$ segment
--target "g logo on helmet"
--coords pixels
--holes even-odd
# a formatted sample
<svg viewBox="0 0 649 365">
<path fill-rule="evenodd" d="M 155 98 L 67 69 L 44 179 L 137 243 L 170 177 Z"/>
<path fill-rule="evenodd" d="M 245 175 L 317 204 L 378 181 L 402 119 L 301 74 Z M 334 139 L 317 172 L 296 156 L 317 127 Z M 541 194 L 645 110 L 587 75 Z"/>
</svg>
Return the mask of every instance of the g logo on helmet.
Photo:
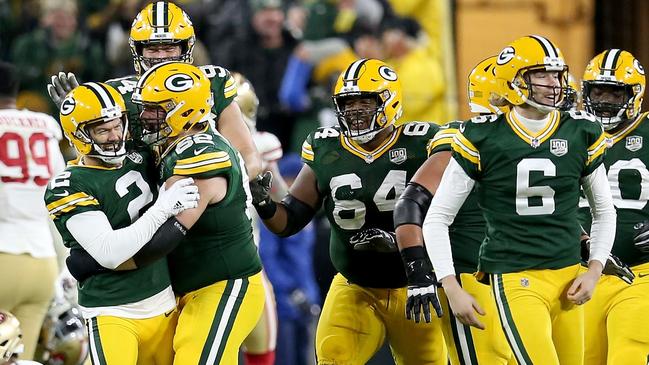
<svg viewBox="0 0 649 365">
<path fill-rule="evenodd" d="M 514 58 L 515 54 L 515 51 L 513 47 L 509 46 L 502 50 L 498 56 L 496 61 L 498 65 L 503 65 L 507 63 Z"/>
<path fill-rule="evenodd" d="M 194 81 L 191 76 L 183 73 L 179 73 L 169 76 L 165 81 L 165 86 L 168 90 L 176 92 L 181 92 L 186 91 L 193 87 Z"/>
<path fill-rule="evenodd" d="M 74 110 L 76 105 L 76 101 L 71 97 L 67 97 L 62 103 L 60 109 L 60 113 L 63 115 L 69 115 Z"/>
<path fill-rule="evenodd" d="M 390 68 L 386 66 L 381 66 L 378 71 L 380 75 L 380 76 L 389 81 L 396 81 L 397 79 L 397 75 L 395 71 Z"/>
<path fill-rule="evenodd" d="M 644 69 L 637 59 L 634 59 L 633 64 L 634 67 L 639 74 L 644 75 L 645 73 Z"/>
</svg>

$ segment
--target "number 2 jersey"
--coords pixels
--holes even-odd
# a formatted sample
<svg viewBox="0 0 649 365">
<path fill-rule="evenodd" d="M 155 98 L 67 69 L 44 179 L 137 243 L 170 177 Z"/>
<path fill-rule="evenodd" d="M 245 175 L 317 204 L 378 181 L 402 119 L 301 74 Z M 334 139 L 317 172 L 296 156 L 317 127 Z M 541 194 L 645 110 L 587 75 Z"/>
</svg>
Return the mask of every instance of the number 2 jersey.
<svg viewBox="0 0 649 365">
<path fill-rule="evenodd" d="M 203 132 L 180 138 L 172 145 L 167 148 L 167 152 L 161 158 L 159 169 L 161 181 L 165 181 L 172 176 L 185 176 L 197 179 L 208 179 L 221 176 L 227 180 L 227 193 L 220 202 L 208 206 L 177 248 L 168 255 L 169 267 L 173 287 L 176 294 L 184 294 L 220 281 L 246 277 L 261 271 L 261 264 L 253 238 L 250 211 L 251 197 L 248 191 L 249 182 L 242 159 L 237 151 L 232 148 L 224 138 L 208 126 Z"/>
<path fill-rule="evenodd" d="M 555 111 L 550 113 L 548 124 L 534 135 L 524 127 L 512 112 L 497 116 L 477 117 L 463 124 L 453 143 L 453 157 L 468 175 L 479 184 L 478 200 L 487 224 L 486 237 L 480 249 L 479 270 L 488 273 L 516 272 L 531 269 L 558 269 L 580 262 L 580 229 L 577 214 L 581 179 L 590 174 L 601 164 L 606 146 L 603 130 L 589 115 L 582 113 L 566 113 Z"/>
<path fill-rule="evenodd" d="M 15 254 L 28 254 L 37 258 L 56 257 L 48 221 L 47 212 L 44 207 L 42 198 L 47 184 L 51 177 L 62 171 L 66 167 L 57 142 L 63 137 L 57 122 L 48 115 L 25 110 L 3 109 L 0 114 L 0 252 Z"/>
<path fill-rule="evenodd" d="M 317 181 L 317 188 L 323 198 L 324 211 L 331 225 L 330 254 L 333 265 L 347 280 L 361 286 L 380 288 L 394 288 L 407 285 L 405 273 L 399 253 L 384 253 L 365 251 L 355 251 L 349 241 L 350 237 L 364 229 L 371 228 L 379 228 L 389 232 L 394 232 L 393 212 L 396 201 L 404 191 L 407 183 L 427 158 L 427 144 L 437 131 L 439 126 L 429 123 L 413 123 L 404 124 L 396 128 L 380 146 L 371 152 L 365 151 L 356 143 L 343 135 L 338 127 L 319 128 L 308 136 L 302 147 L 302 160 L 314 170 Z"/>
<path fill-rule="evenodd" d="M 644 137 L 647 137 L 649 143 L 649 113 L 643 113 L 634 121 L 625 127 L 614 133 L 606 133 L 607 151 L 604 160 L 613 199 L 617 214 L 616 234 L 612 252 L 627 264 L 633 266 L 649 262 L 649 253 L 643 253 L 636 249 L 633 243 L 633 239 L 636 233 L 635 225 L 649 219 L 649 208 L 647 203 L 649 199 L 649 150 L 644 148 Z M 584 227 L 589 229 L 592 219 L 587 201 L 583 200 L 580 204 L 580 218 Z"/>
<path fill-rule="evenodd" d="M 146 151 L 129 152 L 120 168 L 109 168 L 80 165 L 79 160 L 71 161 L 63 172 L 51 180 L 45 194 L 45 202 L 50 215 L 66 246 L 72 249 L 83 249 L 68 230 L 66 224 L 69 219 L 77 214 L 92 211 L 103 211 L 114 230 L 129 226 L 151 205 L 154 199 L 156 173 L 153 162 Z M 133 271 L 111 271 L 92 276 L 78 285 L 79 304 L 84 307 L 106 307 L 134 303 L 143 300 L 163 291 L 170 286 L 170 280 L 165 258 Z"/>
</svg>

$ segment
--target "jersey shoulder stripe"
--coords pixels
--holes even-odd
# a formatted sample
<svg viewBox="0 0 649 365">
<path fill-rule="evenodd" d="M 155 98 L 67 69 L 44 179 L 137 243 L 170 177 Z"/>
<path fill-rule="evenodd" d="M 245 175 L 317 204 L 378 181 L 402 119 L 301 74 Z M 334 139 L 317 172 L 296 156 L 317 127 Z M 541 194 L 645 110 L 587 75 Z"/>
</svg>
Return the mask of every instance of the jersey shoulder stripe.
<svg viewBox="0 0 649 365">
<path fill-rule="evenodd" d="M 588 155 L 587 165 L 589 165 L 606 151 L 607 147 L 607 140 L 606 136 L 603 132 L 596 141 L 592 145 L 588 147 L 587 151 Z"/>
<path fill-rule="evenodd" d="M 99 203 L 96 198 L 83 192 L 77 192 L 52 202 L 47 205 L 48 213 L 52 219 L 63 213 L 69 212 L 80 206 L 89 206 L 94 205 L 99 206 Z"/>
<path fill-rule="evenodd" d="M 455 152 L 459 154 L 464 158 L 477 166 L 479 170 L 481 169 L 480 164 L 480 154 L 478 150 L 469 140 L 464 137 L 462 133 L 458 131 L 459 132 L 454 135 L 452 147 Z"/>
<path fill-rule="evenodd" d="M 430 140 L 427 146 L 428 157 L 429 156 L 436 152 L 447 150 L 448 151 L 452 149 L 452 144 L 455 134 L 459 132 L 459 128 L 450 128 L 446 128 L 440 129 L 438 133 Z"/>
<path fill-rule="evenodd" d="M 302 145 L 301 154 L 302 159 L 303 159 L 310 162 L 314 161 L 314 154 L 313 149 L 311 145 L 308 141 L 305 140 Z"/>
<path fill-rule="evenodd" d="M 174 167 L 173 174 L 176 175 L 191 175 L 198 174 L 215 170 L 220 170 L 228 168 L 232 166 L 232 163 L 228 154 L 223 151 L 218 151 L 216 152 L 211 152 L 188 158 L 183 159 L 179 159 Z"/>
</svg>

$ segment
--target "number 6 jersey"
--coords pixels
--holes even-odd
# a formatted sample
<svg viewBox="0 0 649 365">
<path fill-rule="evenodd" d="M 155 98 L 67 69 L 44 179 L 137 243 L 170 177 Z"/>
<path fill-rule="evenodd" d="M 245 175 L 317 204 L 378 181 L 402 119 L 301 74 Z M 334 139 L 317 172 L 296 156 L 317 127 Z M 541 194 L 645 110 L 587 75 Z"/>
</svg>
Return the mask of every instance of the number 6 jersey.
<svg viewBox="0 0 649 365">
<path fill-rule="evenodd" d="M 427 158 L 427 143 L 439 129 L 435 124 L 414 122 L 405 124 L 395 129 L 380 146 L 371 152 L 365 151 L 356 143 L 343 135 L 338 127 L 319 128 L 308 136 L 302 147 L 302 160 L 312 168 L 316 176 L 318 190 L 323 198 L 324 210 L 331 225 L 330 248 L 330 256 L 335 267 L 348 281 L 361 286 L 379 288 L 394 288 L 406 286 L 406 276 L 399 253 L 382 253 L 366 251 L 355 251 L 349 241 L 351 236 L 363 229 L 377 228 L 394 232 L 393 215 L 394 205 L 404 190 L 407 183 Z"/>
<path fill-rule="evenodd" d="M 580 262 L 580 228 L 577 214 L 581 179 L 590 174 L 601 164 L 606 145 L 602 127 L 586 113 L 564 113 L 555 111 L 550 113 L 547 125 L 536 133 L 529 132 L 512 112 L 497 116 L 477 117 L 463 124 L 453 143 L 453 156 L 469 177 L 479 183 L 478 197 L 487 225 L 487 233 L 480 250 L 479 270 L 488 273 L 500 273 L 515 272 L 531 269 L 558 269 Z"/>
</svg>

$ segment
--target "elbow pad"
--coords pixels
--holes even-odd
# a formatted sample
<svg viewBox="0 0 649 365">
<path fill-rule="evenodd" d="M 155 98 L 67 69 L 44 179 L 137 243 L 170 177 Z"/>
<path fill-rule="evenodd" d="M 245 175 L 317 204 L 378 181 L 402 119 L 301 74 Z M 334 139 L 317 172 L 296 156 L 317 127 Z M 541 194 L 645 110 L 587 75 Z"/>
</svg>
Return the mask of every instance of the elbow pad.
<svg viewBox="0 0 649 365">
<path fill-rule="evenodd" d="M 156 232 L 150 241 L 145 244 L 133 257 L 134 262 L 138 268 L 142 267 L 158 260 L 164 257 L 179 245 L 179 243 L 183 240 L 187 233 L 187 229 L 174 217 L 167 220 Z"/>
<path fill-rule="evenodd" d="M 312 207 L 289 194 L 288 193 L 279 204 L 282 204 L 285 208 L 287 215 L 287 221 L 286 226 L 283 231 L 277 234 L 279 237 L 288 237 L 298 232 L 308 224 L 312 219 L 316 211 Z"/>
<path fill-rule="evenodd" d="M 395 229 L 401 225 L 406 224 L 413 224 L 421 227 L 424 221 L 427 212 L 432 200 L 433 196 L 426 188 L 419 184 L 411 181 L 407 185 L 404 191 L 395 205 L 395 208 L 393 212 L 393 220 Z"/>
</svg>

